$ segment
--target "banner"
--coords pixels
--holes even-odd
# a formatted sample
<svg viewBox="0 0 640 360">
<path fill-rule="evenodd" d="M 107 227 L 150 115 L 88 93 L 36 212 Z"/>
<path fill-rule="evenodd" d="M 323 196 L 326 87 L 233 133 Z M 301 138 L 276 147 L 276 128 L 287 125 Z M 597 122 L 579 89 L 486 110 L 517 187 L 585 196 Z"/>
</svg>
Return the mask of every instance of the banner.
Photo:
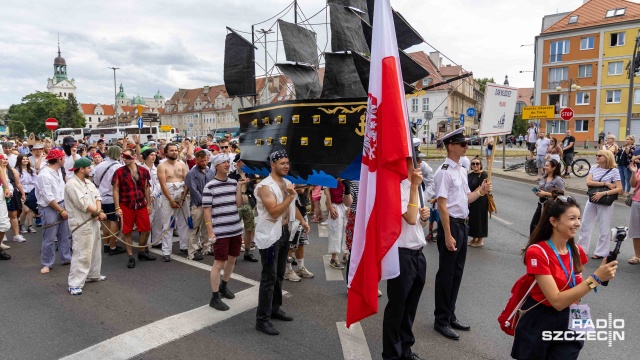
<svg viewBox="0 0 640 360">
<path fill-rule="evenodd" d="M 506 134 L 510 134 L 512 129 L 518 93 L 518 89 L 502 85 L 493 84 L 487 83 L 485 90 L 484 109 L 482 119 L 480 126 L 479 136 L 494 136 Z"/>
</svg>

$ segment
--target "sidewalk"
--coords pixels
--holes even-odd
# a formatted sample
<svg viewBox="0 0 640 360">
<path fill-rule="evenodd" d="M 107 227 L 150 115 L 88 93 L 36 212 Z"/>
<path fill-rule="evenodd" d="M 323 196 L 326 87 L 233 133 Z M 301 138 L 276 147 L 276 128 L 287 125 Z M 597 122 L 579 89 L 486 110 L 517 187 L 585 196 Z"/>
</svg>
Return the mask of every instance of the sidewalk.
<svg viewBox="0 0 640 360">
<path fill-rule="evenodd" d="M 428 146 L 423 144 L 419 148 L 421 152 L 426 154 L 428 160 L 444 159 L 446 155 L 446 150 L 440 150 L 441 154 L 439 154 L 435 144 L 429 144 Z M 516 145 L 511 148 L 507 146 L 505 153 L 505 158 L 509 159 L 516 158 L 522 158 L 524 162 L 524 157 L 528 156 L 529 152 L 525 146 L 519 147 Z M 472 158 L 476 156 L 480 156 L 484 157 L 484 146 L 482 149 L 483 153 L 480 154 L 481 147 L 478 145 L 469 146 L 467 153 L 467 157 Z M 581 146 L 576 145 L 576 151 L 581 154 L 589 156 L 597 154 L 597 149 L 591 147 L 586 149 Z M 502 159 L 503 151 L 503 145 L 501 144 L 496 148 L 495 159 L 497 160 Z"/>
<path fill-rule="evenodd" d="M 540 183 L 536 178 L 536 176 L 530 176 L 525 172 L 524 167 L 514 170 L 510 171 L 506 171 L 501 168 L 500 164 L 494 164 L 492 175 L 498 177 L 527 182 L 533 184 L 531 185 L 536 186 Z M 572 174 L 570 178 L 564 178 L 565 187 L 569 190 L 581 193 L 586 194 L 587 189 L 586 182 L 586 177 L 582 178 L 578 178 Z"/>
</svg>

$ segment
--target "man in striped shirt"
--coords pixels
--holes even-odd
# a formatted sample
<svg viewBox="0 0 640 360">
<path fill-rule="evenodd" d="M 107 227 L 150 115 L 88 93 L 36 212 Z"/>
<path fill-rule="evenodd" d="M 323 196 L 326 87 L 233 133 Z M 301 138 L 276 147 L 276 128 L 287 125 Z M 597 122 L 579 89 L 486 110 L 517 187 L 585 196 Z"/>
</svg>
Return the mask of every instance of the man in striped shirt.
<svg viewBox="0 0 640 360">
<path fill-rule="evenodd" d="M 209 305 L 219 311 L 225 311 L 230 308 L 221 300 L 221 296 L 228 299 L 232 299 L 236 296 L 226 287 L 233 271 L 236 259 L 240 254 L 243 230 L 241 224 L 238 209 L 242 204 L 242 185 L 246 183 L 248 179 L 235 180 L 228 177 L 230 162 L 227 154 L 217 154 L 212 160 L 212 166 L 215 171 L 214 179 L 205 185 L 202 197 L 202 205 L 204 212 L 205 225 L 209 236 L 209 243 L 213 243 L 214 255 L 214 263 L 211 270 L 210 277 L 212 296 Z M 224 267 L 224 274 L 221 282 L 220 273 Z"/>
</svg>

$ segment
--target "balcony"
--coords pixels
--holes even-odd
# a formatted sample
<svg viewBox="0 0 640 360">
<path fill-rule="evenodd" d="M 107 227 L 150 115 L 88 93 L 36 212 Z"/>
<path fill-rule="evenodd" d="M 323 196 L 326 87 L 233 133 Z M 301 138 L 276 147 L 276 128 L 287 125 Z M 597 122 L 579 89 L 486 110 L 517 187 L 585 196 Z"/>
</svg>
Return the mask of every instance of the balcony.
<svg viewBox="0 0 640 360">
<path fill-rule="evenodd" d="M 557 87 L 560 86 L 563 81 L 567 81 L 566 80 L 562 80 L 560 81 L 549 81 L 548 84 L 548 89 L 551 90 L 556 90 Z"/>
</svg>

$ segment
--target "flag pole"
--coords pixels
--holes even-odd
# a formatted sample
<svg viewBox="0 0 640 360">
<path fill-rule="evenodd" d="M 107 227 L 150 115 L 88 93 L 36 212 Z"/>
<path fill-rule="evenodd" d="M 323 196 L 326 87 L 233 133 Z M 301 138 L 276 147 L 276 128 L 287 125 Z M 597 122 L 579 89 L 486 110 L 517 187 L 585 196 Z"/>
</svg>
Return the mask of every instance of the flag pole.
<svg viewBox="0 0 640 360">
<path fill-rule="evenodd" d="M 413 146 L 413 136 L 410 136 L 408 140 L 409 141 L 411 142 L 411 149 L 413 168 L 416 169 L 418 165 L 417 162 L 416 148 L 420 148 L 418 147 L 420 146 L 416 147 Z M 418 187 L 419 192 L 419 196 L 420 208 L 422 208 L 425 206 L 423 196 L 422 186 Z M 408 129 L 410 129 L 411 129 L 411 123 L 410 123 L 408 118 L 407 117 L 407 121 Z M 410 130 L 409 130 L 409 134 L 412 135 Z M 409 176 L 411 176 L 411 173 L 409 173 Z"/>
<path fill-rule="evenodd" d="M 490 162 L 488 165 L 488 170 L 489 168 L 487 181 L 490 182 L 491 180 L 492 173 L 494 161 L 495 151 L 497 147 L 496 144 L 496 138 L 494 137 L 492 137 L 493 141 L 493 146 L 491 155 Z"/>
</svg>

